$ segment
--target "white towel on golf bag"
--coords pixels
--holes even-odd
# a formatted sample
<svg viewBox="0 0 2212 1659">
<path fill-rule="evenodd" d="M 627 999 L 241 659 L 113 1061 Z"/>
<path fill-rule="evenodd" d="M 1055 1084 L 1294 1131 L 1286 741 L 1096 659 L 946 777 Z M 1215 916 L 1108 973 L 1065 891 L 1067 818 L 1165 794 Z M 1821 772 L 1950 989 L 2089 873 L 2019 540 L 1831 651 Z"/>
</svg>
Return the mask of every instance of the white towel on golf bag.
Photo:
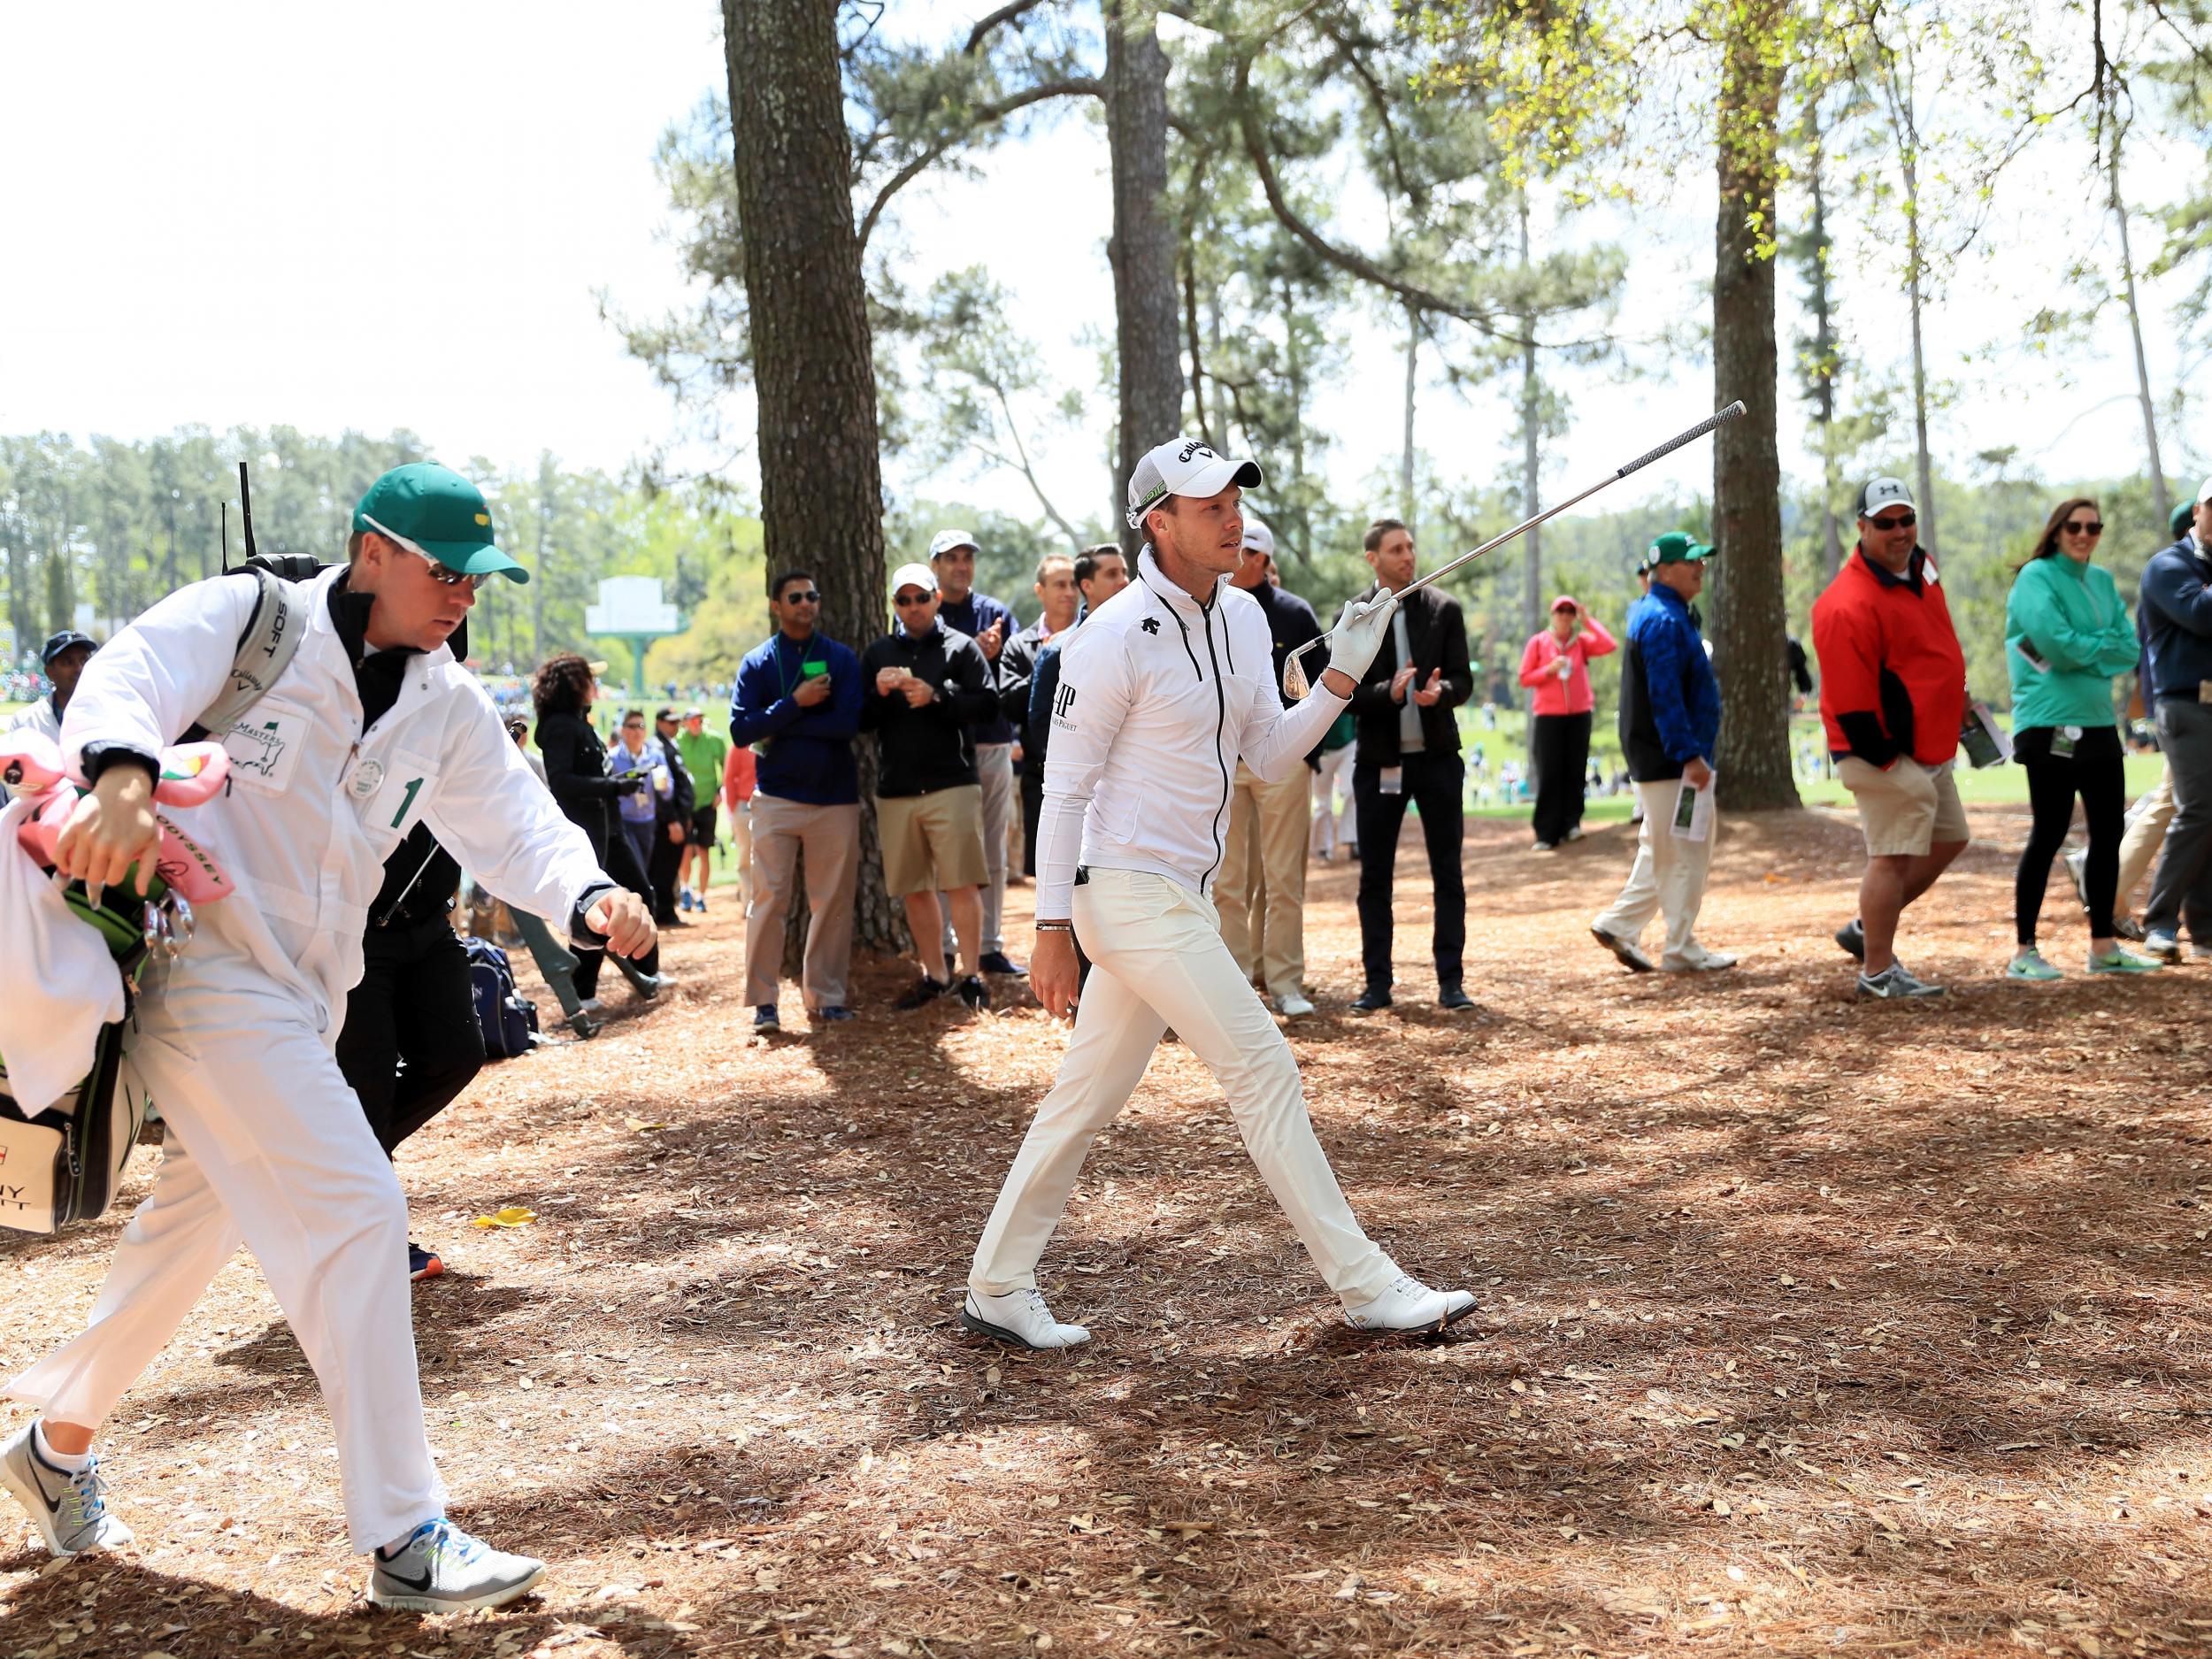
<svg viewBox="0 0 2212 1659">
<path fill-rule="evenodd" d="M 29 813 L 29 802 L 17 799 L 0 810 L 0 1056 L 6 1063 L 8 1088 L 26 1117 L 43 1111 L 81 1080 L 90 1067 L 101 1026 L 122 1018 L 126 1006 L 124 982 L 100 933 L 73 912 L 61 890 L 19 845 L 16 831 Z"/>
</svg>

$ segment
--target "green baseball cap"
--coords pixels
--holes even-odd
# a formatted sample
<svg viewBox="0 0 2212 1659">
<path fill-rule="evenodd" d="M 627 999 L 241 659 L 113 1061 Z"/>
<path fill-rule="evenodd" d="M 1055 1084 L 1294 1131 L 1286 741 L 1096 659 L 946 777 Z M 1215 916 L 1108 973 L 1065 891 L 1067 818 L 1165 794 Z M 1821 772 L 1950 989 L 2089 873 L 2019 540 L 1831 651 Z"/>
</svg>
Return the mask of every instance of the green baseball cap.
<svg viewBox="0 0 2212 1659">
<path fill-rule="evenodd" d="M 1646 562 L 1653 567 L 1667 564 L 1703 561 L 1717 556 L 1717 548 L 1694 541 L 1686 532 L 1668 532 L 1657 537 L 1651 545 Z"/>
<path fill-rule="evenodd" d="M 388 471 L 373 483 L 356 506 L 351 526 L 355 532 L 376 532 L 391 537 L 454 571 L 478 576 L 499 572 L 517 582 L 527 582 L 530 574 L 523 566 L 496 548 L 489 507 L 480 488 L 451 470 L 434 463 L 414 463 Z"/>
</svg>

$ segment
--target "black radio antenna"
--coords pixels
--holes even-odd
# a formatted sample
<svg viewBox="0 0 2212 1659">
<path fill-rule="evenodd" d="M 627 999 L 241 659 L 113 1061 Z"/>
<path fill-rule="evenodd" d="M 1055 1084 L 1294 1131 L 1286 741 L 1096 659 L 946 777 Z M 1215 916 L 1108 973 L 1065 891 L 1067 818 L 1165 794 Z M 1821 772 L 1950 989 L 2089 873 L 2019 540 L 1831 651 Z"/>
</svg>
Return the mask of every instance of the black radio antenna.
<svg viewBox="0 0 2212 1659">
<path fill-rule="evenodd" d="M 220 521 L 221 574 L 228 574 L 227 511 L 227 502 L 219 503 L 220 511 Z"/>
<path fill-rule="evenodd" d="M 242 460 L 238 465 L 241 489 L 242 514 L 242 534 L 246 557 L 250 561 L 257 554 L 251 519 L 250 492 L 247 463 Z"/>
</svg>

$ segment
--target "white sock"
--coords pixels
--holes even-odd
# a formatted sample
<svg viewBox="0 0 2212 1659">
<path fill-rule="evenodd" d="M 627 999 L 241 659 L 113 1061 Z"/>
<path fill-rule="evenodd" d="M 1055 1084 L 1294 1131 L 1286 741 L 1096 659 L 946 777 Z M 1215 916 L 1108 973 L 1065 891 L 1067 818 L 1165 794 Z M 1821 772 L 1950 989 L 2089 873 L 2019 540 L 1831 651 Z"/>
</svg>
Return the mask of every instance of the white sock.
<svg viewBox="0 0 2212 1659">
<path fill-rule="evenodd" d="M 42 1419 L 33 1425 L 33 1447 L 41 1458 L 53 1465 L 73 1474 L 81 1472 L 91 1460 L 92 1454 L 88 1451 L 73 1454 L 62 1453 L 52 1447 L 46 1435 Z"/>
</svg>

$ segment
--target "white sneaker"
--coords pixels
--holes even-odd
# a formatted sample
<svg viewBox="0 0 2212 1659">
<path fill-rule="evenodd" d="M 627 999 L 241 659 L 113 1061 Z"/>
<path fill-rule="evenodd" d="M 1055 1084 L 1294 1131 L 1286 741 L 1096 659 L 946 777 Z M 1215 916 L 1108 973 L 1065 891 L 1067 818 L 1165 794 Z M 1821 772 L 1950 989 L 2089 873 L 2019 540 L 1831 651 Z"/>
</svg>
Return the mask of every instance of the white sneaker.
<svg viewBox="0 0 2212 1659">
<path fill-rule="evenodd" d="M 1277 1006 L 1279 1013 L 1286 1018 L 1295 1018 L 1312 1014 L 1315 1010 L 1315 1005 L 1302 994 L 1294 993 L 1277 998 Z"/>
<path fill-rule="evenodd" d="M 1347 1321 L 1354 1329 L 1376 1333 L 1439 1331 L 1476 1311 L 1478 1303 L 1471 1291 L 1438 1291 L 1402 1273 L 1385 1294 L 1371 1302 L 1344 1304 Z"/>
<path fill-rule="evenodd" d="M 421 1525 L 393 1556 L 380 1548 L 373 1552 L 369 1600 L 381 1607 L 434 1614 L 498 1608 L 526 1594 L 541 1580 L 547 1569 L 542 1560 L 496 1551 L 442 1517 Z"/>
<path fill-rule="evenodd" d="M 49 1551 L 57 1557 L 117 1548 L 134 1540 L 131 1529 L 107 1511 L 97 1458 L 90 1460 L 81 1471 L 73 1473 L 40 1456 L 34 1440 L 34 1425 L 28 1425 L 0 1448 L 0 1481 L 29 1514 Z"/>
<path fill-rule="evenodd" d="M 1090 1332 L 1084 1326 L 1057 1323 L 1040 1291 L 1033 1287 L 1001 1295 L 989 1295 L 970 1289 L 959 1317 L 961 1325 L 978 1334 L 1035 1350 L 1068 1348 L 1090 1340 Z"/>
<path fill-rule="evenodd" d="M 1709 951 L 1694 945 L 1682 958 L 1662 964 L 1666 972 L 1718 972 L 1734 968 L 1739 963 L 1739 957 L 1730 953 Z"/>
</svg>

